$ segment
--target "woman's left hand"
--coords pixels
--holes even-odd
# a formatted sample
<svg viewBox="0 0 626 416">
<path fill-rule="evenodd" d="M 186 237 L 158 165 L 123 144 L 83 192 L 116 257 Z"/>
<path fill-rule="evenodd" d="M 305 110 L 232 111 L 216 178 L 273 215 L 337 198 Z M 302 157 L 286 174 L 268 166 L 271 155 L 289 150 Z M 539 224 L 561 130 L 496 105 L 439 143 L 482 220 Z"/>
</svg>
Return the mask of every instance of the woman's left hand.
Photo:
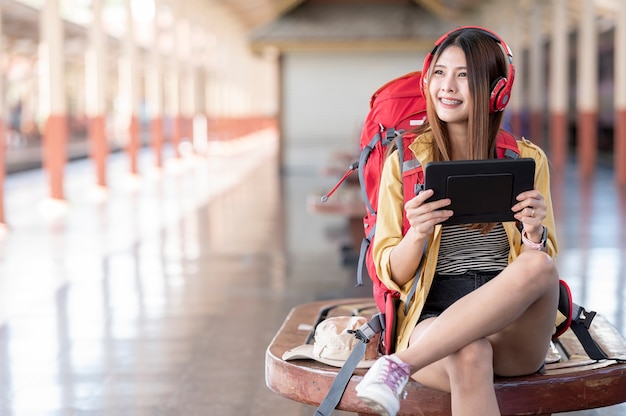
<svg viewBox="0 0 626 416">
<path fill-rule="evenodd" d="M 523 224 L 524 231 L 526 232 L 527 237 L 534 241 L 538 241 L 541 239 L 543 231 L 543 221 L 546 217 L 547 213 L 547 206 L 543 195 L 537 190 L 533 190 L 529 191 L 523 192 L 516 197 L 519 202 L 512 207 L 512 211 L 515 212 L 514 217 Z"/>
</svg>

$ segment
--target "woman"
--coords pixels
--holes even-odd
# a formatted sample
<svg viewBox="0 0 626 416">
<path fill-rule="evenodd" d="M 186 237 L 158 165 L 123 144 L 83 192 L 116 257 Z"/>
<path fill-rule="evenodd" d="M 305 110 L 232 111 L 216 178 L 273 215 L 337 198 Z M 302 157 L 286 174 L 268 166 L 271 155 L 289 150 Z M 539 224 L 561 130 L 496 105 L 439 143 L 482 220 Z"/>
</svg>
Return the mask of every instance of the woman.
<svg viewBox="0 0 626 416">
<path fill-rule="evenodd" d="M 451 204 L 449 198 L 426 203 L 434 191 L 425 189 L 404 205 L 398 157 L 389 157 L 383 169 L 379 199 L 377 224 L 373 254 L 381 280 L 390 288 L 401 291 L 403 302 L 410 302 L 409 314 L 398 313 L 397 353 L 379 359 L 356 388 L 358 396 L 374 410 L 384 415 L 396 415 L 400 406 L 399 398 L 410 376 L 427 387 L 451 392 L 452 415 L 500 415 L 493 384 L 493 375 L 516 376 L 534 373 L 542 368 L 554 328 L 558 302 L 558 275 L 553 259 L 557 253 L 553 213 L 550 199 L 548 162 L 542 150 L 525 139 L 517 142 L 521 157 L 533 157 L 536 163 L 535 189 L 520 194 L 511 208 L 517 221 L 494 224 L 440 225 L 454 213 L 445 207 Z M 502 111 L 507 103 L 514 76 L 511 53 L 505 43 L 493 32 L 478 27 L 463 27 L 444 35 L 426 60 L 423 73 L 423 89 L 427 99 L 428 123 L 417 131 L 417 136 L 410 148 L 423 166 L 432 161 L 494 158 L 496 138 L 502 122 Z M 427 239 L 429 243 L 414 299 L 407 299 Z M 407 216 L 411 228 L 402 236 L 402 214 Z"/>
</svg>

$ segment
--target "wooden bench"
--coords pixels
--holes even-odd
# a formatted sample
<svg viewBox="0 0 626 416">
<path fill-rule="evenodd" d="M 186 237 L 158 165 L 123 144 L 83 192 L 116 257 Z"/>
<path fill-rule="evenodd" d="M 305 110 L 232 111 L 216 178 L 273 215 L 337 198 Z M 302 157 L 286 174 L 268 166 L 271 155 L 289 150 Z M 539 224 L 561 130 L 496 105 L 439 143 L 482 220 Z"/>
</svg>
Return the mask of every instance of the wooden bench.
<svg viewBox="0 0 626 416">
<path fill-rule="evenodd" d="M 549 415 L 553 413 L 596 408 L 626 402 L 626 342 L 616 329 L 601 316 L 597 314 L 590 329 L 596 340 L 612 359 L 599 361 L 589 359 L 573 333 L 569 330 L 560 338 L 547 358 L 549 362 L 541 373 L 535 375 L 511 378 L 497 378 L 495 384 L 502 415 Z M 284 352 L 304 343 L 312 342 L 312 332 L 317 323 L 329 316 L 360 314 L 366 316 L 376 312 L 372 299 L 342 299 L 304 304 L 292 309 L 266 351 L 266 383 L 271 390 L 286 398 L 316 406 L 324 399 L 339 369 L 310 360 L 285 361 L 281 358 Z M 447 416 L 451 415 L 449 394 L 427 388 L 412 380 L 407 385 L 407 398 L 401 402 L 400 415 Z M 356 397 L 355 387 L 361 380 L 366 370 L 356 370 L 337 408 L 367 416 L 372 411 Z"/>
</svg>

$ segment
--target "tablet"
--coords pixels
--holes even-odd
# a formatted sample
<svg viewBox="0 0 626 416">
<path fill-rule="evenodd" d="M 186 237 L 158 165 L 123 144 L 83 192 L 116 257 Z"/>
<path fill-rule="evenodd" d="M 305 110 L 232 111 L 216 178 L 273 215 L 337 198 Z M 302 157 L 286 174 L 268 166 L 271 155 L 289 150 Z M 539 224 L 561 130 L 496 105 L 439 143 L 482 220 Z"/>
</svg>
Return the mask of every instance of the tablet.
<svg viewBox="0 0 626 416">
<path fill-rule="evenodd" d="M 434 189 L 434 194 L 428 201 L 450 198 L 452 204 L 445 208 L 454 210 L 454 215 L 441 224 L 462 224 L 515 221 L 514 214 L 511 208 L 516 202 L 516 196 L 522 192 L 534 189 L 534 181 L 535 161 L 531 158 L 519 159 L 497 159 L 481 160 L 434 162 L 427 164 L 425 168 L 425 189 Z"/>
</svg>

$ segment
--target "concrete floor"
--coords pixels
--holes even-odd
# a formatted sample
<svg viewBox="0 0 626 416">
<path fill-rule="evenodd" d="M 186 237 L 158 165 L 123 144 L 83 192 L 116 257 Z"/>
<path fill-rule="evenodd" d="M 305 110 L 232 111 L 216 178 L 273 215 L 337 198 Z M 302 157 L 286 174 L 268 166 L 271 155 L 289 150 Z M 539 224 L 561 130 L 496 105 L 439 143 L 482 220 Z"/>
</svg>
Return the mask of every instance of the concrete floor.
<svg viewBox="0 0 626 416">
<path fill-rule="evenodd" d="M 46 201 L 46 174 L 39 170 L 10 175 L 5 183 L 5 211 L 9 229 L 0 242 L 0 416 L 251 415 L 311 415 L 314 408 L 281 398 L 264 386 L 264 351 L 292 305 L 324 298 L 371 295 L 368 287 L 354 288 L 354 268 L 343 265 L 340 247 L 345 243 L 346 225 L 340 217 L 312 215 L 306 209 L 306 194 L 327 186 L 328 180 L 311 171 L 279 174 L 276 137 L 268 131 L 228 148 L 213 149 L 210 158 L 186 157 L 179 162 L 169 162 L 161 173 L 152 169 L 149 151 L 142 153 L 140 178 L 127 176 L 128 164 L 123 153 L 110 156 L 108 190 L 95 189 L 90 161 L 72 162 L 67 168 L 66 205 Z M 574 165 L 553 175 L 561 251 L 558 262 L 563 277 L 570 281 L 576 301 L 604 315 L 626 334 L 626 196 L 613 185 L 610 168 L 600 168 L 589 185 L 578 181 Z M 572 415 L 626 416 L 626 404 Z"/>
</svg>

